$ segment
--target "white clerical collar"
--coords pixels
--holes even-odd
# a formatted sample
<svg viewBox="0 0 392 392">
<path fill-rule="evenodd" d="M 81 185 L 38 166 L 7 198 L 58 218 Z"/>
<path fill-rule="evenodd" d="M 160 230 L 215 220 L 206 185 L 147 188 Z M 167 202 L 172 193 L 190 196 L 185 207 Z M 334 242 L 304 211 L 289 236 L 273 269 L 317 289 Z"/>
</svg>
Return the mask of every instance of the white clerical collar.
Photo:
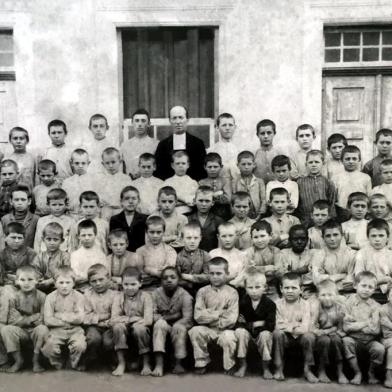
<svg viewBox="0 0 392 392">
<path fill-rule="evenodd" d="M 185 150 L 186 148 L 186 134 L 185 132 L 181 134 L 173 134 L 173 150 Z"/>
</svg>

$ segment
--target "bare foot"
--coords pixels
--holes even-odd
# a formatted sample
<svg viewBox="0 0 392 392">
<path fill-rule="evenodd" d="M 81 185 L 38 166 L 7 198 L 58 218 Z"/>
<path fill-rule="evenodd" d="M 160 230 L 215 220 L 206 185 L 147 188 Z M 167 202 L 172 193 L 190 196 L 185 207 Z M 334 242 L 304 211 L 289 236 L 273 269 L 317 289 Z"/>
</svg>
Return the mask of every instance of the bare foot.
<svg viewBox="0 0 392 392">
<path fill-rule="evenodd" d="M 17 372 L 22 368 L 23 364 L 24 363 L 15 362 L 13 365 L 5 369 L 5 372 L 8 373 L 15 373 Z"/>
<path fill-rule="evenodd" d="M 320 371 L 319 374 L 318 378 L 321 383 L 331 383 L 331 380 L 330 379 L 325 372 L 326 371 Z"/>
<path fill-rule="evenodd" d="M 145 365 L 144 365 L 140 373 L 140 375 L 144 376 L 148 376 L 152 374 L 151 368 L 149 366 Z"/>
<path fill-rule="evenodd" d="M 184 367 L 180 364 L 176 364 L 172 370 L 172 373 L 174 374 L 181 375 L 179 374 L 184 374 L 185 372 L 185 371 Z"/>
<path fill-rule="evenodd" d="M 360 385 L 362 381 L 362 377 L 361 373 L 356 373 L 352 379 L 350 380 L 350 384 L 356 385 Z"/>
<path fill-rule="evenodd" d="M 375 376 L 374 374 L 369 372 L 368 379 L 368 384 L 373 385 L 378 384 L 379 382 L 379 381 Z"/>
<path fill-rule="evenodd" d="M 285 379 L 284 375 L 282 370 L 276 370 L 273 376 L 274 379 L 278 381 L 284 381 Z"/>
<path fill-rule="evenodd" d="M 226 375 L 235 376 L 235 366 L 233 366 L 233 367 L 229 369 L 224 371 L 225 376 Z"/>
<path fill-rule="evenodd" d="M 162 367 L 157 366 L 152 370 L 151 375 L 155 377 L 162 377 L 163 375 L 163 371 Z"/>
<path fill-rule="evenodd" d="M 112 373 L 113 376 L 122 376 L 124 374 L 125 370 L 125 365 L 123 364 L 119 364 L 116 368 Z"/>
<path fill-rule="evenodd" d="M 270 370 L 268 369 L 264 369 L 263 376 L 264 379 L 269 380 L 273 379 L 274 377 Z"/>
<path fill-rule="evenodd" d="M 338 383 L 341 384 L 348 384 L 349 382 L 349 381 L 344 374 L 340 374 L 338 377 Z"/>
<path fill-rule="evenodd" d="M 196 374 L 200 375 L 204 375 L 206 373 L 207 369 L 207 367 L 195 367 L 194 372 Z"/>
<path fill-rule="evenodd" d="M 387 378 L 384 383 L 384 387 L 388 388 L 392 388 L 392 380 L 390 379 L 388 380 Z"/>
<path fill-rule="evenodd" d="M 305 372 L 304 373 L 305 378 L 308 382 L 312 383 L 316 383 L 320 380 L 309 370 Z"/>
<path fill-rule="evenodd" d="M 243 378 L 245 375 L 246 371 L 246 367 L 242 366 L 237 370 L 237 371 L 232 374 L 232 375 L 236 377 Z"/>
<path fill-rule="evenodd" d="M 34 363 L 33 365 L 33 369 L 32 369 L 34 373 L 41 373 L 45 371 L 45 367 L 44 369 L 39 363 Z"/>
</svg>

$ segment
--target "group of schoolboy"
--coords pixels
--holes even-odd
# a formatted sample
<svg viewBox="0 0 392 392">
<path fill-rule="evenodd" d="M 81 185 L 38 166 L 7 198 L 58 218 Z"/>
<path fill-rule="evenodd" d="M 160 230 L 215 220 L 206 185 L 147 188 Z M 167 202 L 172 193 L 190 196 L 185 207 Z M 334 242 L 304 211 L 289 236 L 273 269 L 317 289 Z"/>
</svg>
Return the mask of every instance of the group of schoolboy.
<svg viewBox="0 0 392 392">
<path fill-rule="evenodd" d="M 261 120 L 255 128 L 261 145 L 256 151 L 239 151 L 233 140 L 236 124 L 233 116 L 225 112 L 218 117 L 216 125 L 221 140 L 205 155 L 204 169 L 207 177 L 198 181 L 188 176 L 189 156 L 185 150 L 173 151 L 171 165 L 175 175 L 164 180 L 154 176 L 157 166 L 154 155 L 158 143 L 147 135 L 151 116 L 142 108 L 132 116 L 135 136 L 118 147 L 105 136 L 109 128 L 106 118 L 99 114 L 92 116 L 89 123 L 90 137 L 71 150 L 66 143 L 67 129 L 64 121 L 52 120 L 47 127 L 52 144 L 36 157 L 26 151 L 30 133 L 20 126 L 10 130 L 9 140 L 14 152 L 4 155 L 0 165 L 0 363 L 2 371 L 14 373 L 22 369 L 32 353 L 33 372 L 42 372 L 46 363 L 57 369 L 68 367 L 81 370 L 92 368 L 106 352 L 113 353 L 113 375 L 118 376 L 141 365 L 141 375 L 163 376 L 171 352 L 174 358 L 172 371 L 177 374 L 185 373 L 187 353 L 192 346 L 195 373 L 204 374 L 210 362 L 210 344 L 215 343 L 223 349 L 223 369 L 229 374 L 243 378 L 247 370 L 248 347 L 252 344 L 259 352 L 260 368 L 265 379 L 284 380 L 285 356 L 289 348 L 298 347 L 302 353 L 304 377 L 310 382 L 331 382 L 331 369 L 339 383 L 362 384 L 360 353 L 368 353 L 370 357 L 366 378 L 369 384 L 378 383 L 377 367 L 386 367 L 384 386 L 392 387 L 392 243 L 390 237 L 392 218 L 392 129 L 380 129 L 376 135 L 377 156 L 361 168 L 361 152 L 340 134 L 333 134 L 327 139 L 329 158 L 311 146 L 316 136 L 312 125 L 304 124 L 296 129 L 297 146 L 286 154 L 273 143 L 277 128 L 271 120 Z M 176 107 L 177 115 L 188 116 Z"/>
</svg>

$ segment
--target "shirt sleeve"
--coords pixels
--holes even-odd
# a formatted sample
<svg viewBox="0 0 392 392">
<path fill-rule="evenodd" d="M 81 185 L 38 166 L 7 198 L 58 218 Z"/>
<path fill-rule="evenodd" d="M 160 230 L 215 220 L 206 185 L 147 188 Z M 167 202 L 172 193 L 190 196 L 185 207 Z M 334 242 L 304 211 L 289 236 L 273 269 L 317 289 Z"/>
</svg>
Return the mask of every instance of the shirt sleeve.
<svg viewBox="0 0 392 392">
<path fill-rule="evenodd" d="M 222 330 L 227 329 L 233 328 L 238 320 L 239 312 L 239 300 L 237 291 L 233 290 L 232 294 L 230 296 L 227 301 L 226 305 L 222 311 L 219 318 L 218 324 L 218 328 Z"/>
</svg>

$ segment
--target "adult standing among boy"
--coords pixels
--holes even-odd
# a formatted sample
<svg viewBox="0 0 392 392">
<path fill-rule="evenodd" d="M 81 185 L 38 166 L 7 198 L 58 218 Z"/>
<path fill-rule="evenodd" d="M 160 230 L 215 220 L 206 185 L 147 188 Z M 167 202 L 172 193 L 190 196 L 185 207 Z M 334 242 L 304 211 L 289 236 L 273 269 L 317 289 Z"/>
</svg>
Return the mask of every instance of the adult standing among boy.
<svg viewBox="0 0 392 392">
<path fill-rule="evenodd" d="M 158 145 L 155 153 L 157 168 L 155 174 L 155 176 L 164 180 L 174 175 L 174 172 L 171 166 L 172 152 L 178 150 L 185 150 L 189 156 L 190 166 L 187 174 L 193 179 L 196 180 L 206 177 L 204 169 L 204 160 L 206 153 L 205 147 L 203 141 L 187 132 L 187 128 L 189 119 L 188 112 L 186 108 L 182 106 L 173 106 L 169 112 L 169 119 L 173 133 L 173 134 L 160 141 Z"/>
</svg>

